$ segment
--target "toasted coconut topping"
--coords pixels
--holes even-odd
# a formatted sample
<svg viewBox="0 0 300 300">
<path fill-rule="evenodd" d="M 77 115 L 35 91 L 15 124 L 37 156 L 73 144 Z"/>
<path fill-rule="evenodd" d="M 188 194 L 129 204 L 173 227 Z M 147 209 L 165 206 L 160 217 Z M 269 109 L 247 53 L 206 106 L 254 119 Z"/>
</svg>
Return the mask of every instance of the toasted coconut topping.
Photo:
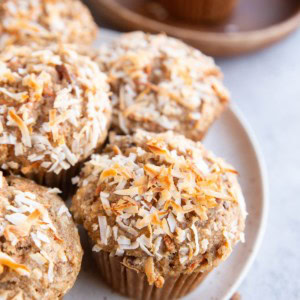
<svg viewBox="0 0 300 300">
<path fill-rule="evenodd" d="M 21 118 L 14 113 L 13 111 L 9 111 L 9 116 L 16 124 L 19 128 L 22 134 L 22 142 L 23 142 L 25 146 L 29 147 L 33 146 L 31 145 L 31 141 L 30 134 L 28 128 Z"/>
<path fill-rule="evenodd" d="M 64 42 L 85 44 L 93 42 L 96 32 L 96 26 L 87 8 L 79 0 L 28 0 L 24 1 L 20 0 L 4 0 L 0 2 L 0 26 L 1 30 L 0 45 L 0 49 L 13 44 L 25 44 L 30 42 L 34 44 L 40 44 L 44 45 L 50 42 Z"/>
<path fill-rule="evenodd" d="M 105 245 L 107 245 L 107 220 L 105 216 L 99 216 L 98 219 L 99 224 L 100 232 L 101 243 Z"/>
<path fill-rule="evenodd" d="M 6 253 L 0 252 L 0 265 L 9 267 L 11 269 L 23 276 L 29 276 L 30 272 L 28 268 L 25 265 L 19 264 L 12 258 L 8 255 Z"/>
<path fill-rule="evenodd" d="M 164 274 L 166 267 L 159 267 L 167 258 L 171 264 L 184 271 L 211 268 L 224 256 L 216 256 L 216 248 L 222 247 L 221 254 L 230 253 L 233 246 L 240 240 L 244 225 L 245 214 L 242 193 L 231 192 L 233 188 L 240 191 L 235 172 L 231 166 L 204 149 L 202 144 L 194 142 L 172 132 L 157 134 L 139 130 L 132 136 L 120 136 L 112 135 L 110 143 L 101 155 L 93 155 L 90 161 L 85 164 L 79 180 L 79 189 L 73 200 L 73 209 L 75 216 L 83 220 L 84 225 L 88 230 L 97 248 L 112 252 L 117 255 L 126 255 L 145 258 L 142 264 L 150 284 L 154 284 Z M 120 151 L 114 151 L 117 146 Z M 95 224 L 95 218 L 100 221 Z"/>
<path fill-rule="evenodd" d="M 229 94 L 222 84 L 222 75 L 212 59 L 204 55 L 199 51 L 178 40 L 166 36 L 162 34 L 156 35 L 151 35 L 140 32 L 133 32 L 122 36 L 110 44 L 106 44 L 100 47 L 99 54 L 96 59 L 102 69 L 107 72 L 113 92 L 112 101 L 114 106 L 113 119 L 113 124 L 126 134 L 141 128 L 151 131 L 158 132 L 173 130 L 198 141 L 211 123 L 219 114 L 229 101 Z"/>
<path fill-rule="evenodd" d="M 57 174 L 83 160 L 102 144 L 106 137 L 111 115 L 111 108 L 108 95 L 108 86 L 105 75 L 99 71 L 98 66 L 87 57 L 77 54 L 69 45 L 51 45 L 46 49 L 15 46 L 9 47 L 0 53 L 0 119 L 1 123 L 0 138 L 0 146 L 4 147 L 4 154 L 0 156 L 0 165 L 4 168 L 14 169 L 16 173 L 21 172 L 25 174 L 34 172 L 39 169 Z"/>
<path fill-rule="evenodd" d="M 57 214 L 59 215 L 57 216 L 62 216 L 64 213 L 67 217 L 71 217 L 71 215 L 68 209 L 65 205 L 62 205 L 59 210 Z"/>
<path fill-rule="evenodd" d="M 153 258 L 152 257 L 148 257 L 145 264 L 145 271 L 149 284 L 152 285 L 156 281 L 156 277 L 157 277 L 155 273 L 154 266 Z"/>
<path fill-rule="evenodd" d="M 74 267 L 75 262 L 71 257 L 73 253 L 66 257 L 65 252 L 67 249 L 65 241 L 60 237 L 61 231 L 61 223 L 57 225 L 56 217 L 61 218 L 62 213 L 70 214 L 67 208 L 57 196 L 52 193 L 47 193 L 47 188 L 42 188 L 30 181 L 13 177 L 5 178 L 0 174 L 2 182 L 0 189 L 0 236 L 1 240 L 0 247 L 0 273 L 5 273 L 1 281 L 4 285 L 8 282 L 16 282 L 16 286 L 23 286 L 22 280 L 22 276 L 28 277 L 26 284 L 30 284 L 30 281 L 36 281 L 36 276 L 40 276 L 37 284 L 47 290 L 50 288 L 49 283 L 54 282 L 54 268 L 67 268 Z M 79 241 L 72 241 L 72 245 L 75 254 L 77 246 L 80 254 L 81 249 L 79 245 Z M 59 210 L 58 214 L 53 216 L 53 212 L 59 204 L 62 205 Z M 64 220 L 67 230 L 71 229 L 66 224 L 70 225 L 71 220 L 68 216 L 68 220 Z M 48 206 L 50 202 L 53 207 L 49 210 Z M 73 235 L 72 230 L 67 233 Z"/>
</svg>

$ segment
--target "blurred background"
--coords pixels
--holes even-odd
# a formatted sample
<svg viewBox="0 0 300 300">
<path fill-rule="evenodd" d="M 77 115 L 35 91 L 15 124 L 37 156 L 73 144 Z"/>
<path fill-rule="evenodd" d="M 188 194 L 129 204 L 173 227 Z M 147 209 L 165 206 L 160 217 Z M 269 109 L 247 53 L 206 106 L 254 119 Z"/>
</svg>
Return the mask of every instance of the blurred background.
<svg viewBox="0 0 300 300">
<path fill-rule="evenodd" d="M 270 206 L 267 228 L 260 251 L 249 273 L 238 290 L 243 299 L 300 299 L 300 239 L 299 235 L 300 221 L 300 175 L 300 31 L 297 29 L 300 23 L 299 0 L 243 0 L 237 1 L 199 0 L 150 1 L 144 0 L 87 0 L 86 2 L 91 9 L 100 27 L 123 31 L 139 29 L 154 32 L 165 32 L 185 40 L 206 53 L 215 57 L 225 76 L 225 83 L 231 92 L 233 101 L 240 109 L 254 130 L 265 158 L 268 174 L 270 194 Z M 207 6 L 198 7 L 197 2 L 212 2 Z"/>
</svg>

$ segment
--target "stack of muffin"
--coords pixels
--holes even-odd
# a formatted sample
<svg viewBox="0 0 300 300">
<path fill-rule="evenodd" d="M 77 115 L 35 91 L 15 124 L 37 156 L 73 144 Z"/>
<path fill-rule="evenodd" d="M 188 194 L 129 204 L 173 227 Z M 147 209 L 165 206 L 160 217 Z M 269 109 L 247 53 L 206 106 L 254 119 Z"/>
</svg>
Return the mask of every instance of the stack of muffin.
<svg viewBox="0 0 300 300">
<path fill-rule="evenodd" d="M 91 247 L 103 278 L 116 291 L 135 299 L 176 299 L 191 291 L 223 260 L 227 258 L 236 242 L 243 240 L 246 213 L 244 201 L 234 168 L 205 149 L 199 142 L 213 122 L 228 105 L 229 95 L 222 83 L 222 74 L 211 58 L 177 40 L 161 34 L 153 35 L 137 32 L 122 35 L 110 44 L 105 44 L 98 49 L 88 48 L 95 38 L 96 27 L 88 10 L 78 0 L 3 0 L 0 4 L 0 289 L 0 299 L 61 299 L 73 285 L 80 269 L 82 254 L 78 233 L 69 211 L 57 193 L 61 192 L 64 199 L 73 195 L 71 211 L 76 222 L 82 223 L 89 236 Z"/>
</svg>

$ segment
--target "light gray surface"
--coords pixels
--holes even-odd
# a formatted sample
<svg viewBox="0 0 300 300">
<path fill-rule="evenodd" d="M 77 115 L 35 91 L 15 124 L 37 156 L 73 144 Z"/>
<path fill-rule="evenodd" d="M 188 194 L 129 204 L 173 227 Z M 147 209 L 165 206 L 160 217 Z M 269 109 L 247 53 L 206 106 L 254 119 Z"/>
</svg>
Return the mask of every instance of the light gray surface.
<svg viewBox="0 0 300 300">
<path fill-rule="evenodd" d="M 267 230 L 257 258 L 249 273 L 239 289 L 243 300 L 262 299 L 266 300 L 281 299 L 295 300 L 300 298 L 300 29 L 287 39 L 276 45 L 260 52 L 241 57 L 217 60 L 225 75 L 225 82 L 231 91 L 233 99 L 253 128 L 260 144 L 266 161 L 270 186 L 270 207 Z"/>
</svg>

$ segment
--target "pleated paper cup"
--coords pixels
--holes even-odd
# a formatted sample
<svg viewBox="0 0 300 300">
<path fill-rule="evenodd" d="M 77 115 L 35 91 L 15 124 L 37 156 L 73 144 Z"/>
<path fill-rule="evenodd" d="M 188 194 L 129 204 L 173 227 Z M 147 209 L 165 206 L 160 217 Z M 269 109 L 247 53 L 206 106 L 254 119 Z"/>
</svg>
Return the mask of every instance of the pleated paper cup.
<svg viewBox="0 0 300 300">
<path fill-rule="evenodd" d="M 72 184 L 72 178 L 78 175 L 83 164 L 84 163 L 80 162 L 66 170 L 62 170 L 58 175 L 53 172 L 49 172 L 37 170 L 36 172 L 22 173 L 23 176 L 34 181 L 39 184 L 45 186 L 52 188 L 59 188 L 62 192 L 62 198 L 66 200 L 74 193 L 75 189 L 75 185 Z"/>
<path fill-rule="evenodd" d="M 99 252 L 93 252 L 96 261 L 101 275 L 104 280 L 112 289 L 125 296 L 138 300 L 168 300 L 181 298 L 195 289 L 205 278 L 209 272 L 195 272 L 188 274 L 181 274 L 174 276 L 165 277 L 165 281 L 162 288 L 158 288 L 154 285 L 149 285 L 145 273 L 139 272 L 135 269 L 131 269 L 124 265 L 122 263 L 123 258 L 116 256 L 112 256 L 109 252 L 101 251 Z"/>
</svg>

